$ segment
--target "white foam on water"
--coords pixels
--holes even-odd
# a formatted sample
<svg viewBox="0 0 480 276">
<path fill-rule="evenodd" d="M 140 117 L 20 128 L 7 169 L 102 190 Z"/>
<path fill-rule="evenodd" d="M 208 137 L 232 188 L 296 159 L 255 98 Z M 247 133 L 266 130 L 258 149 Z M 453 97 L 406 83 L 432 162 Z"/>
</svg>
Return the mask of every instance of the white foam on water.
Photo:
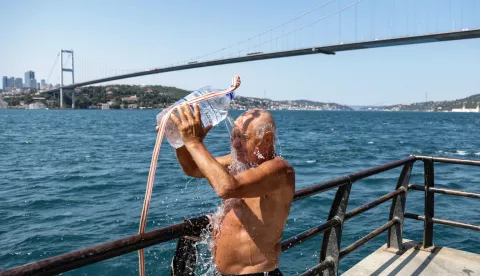
<svg viewBox="0 0 480 276">
<path fill-rule="evenodd" d="M 460 155 L 464 156 L 462 155 L 466 155 L 469 153 L 467 151 L 459 150 L 458 150 L 457 149 L 456 154 Z"/>
<path fill-rule="evenodd" d="M 316 163 L 316 160 L 308 160 L 305 162 L 310 163 Z"/>
<path fill-rule="evenodd" d="M 375 144 L 373 143 L 375 142 L 372 141 L 368 142 L 368 144 Z"/>
<path fill-rule="evenodd" d="M 480 152 L 477 152 L 473 154 L 476 154 L 474 155 L 480 156 Z"/>
</svg>

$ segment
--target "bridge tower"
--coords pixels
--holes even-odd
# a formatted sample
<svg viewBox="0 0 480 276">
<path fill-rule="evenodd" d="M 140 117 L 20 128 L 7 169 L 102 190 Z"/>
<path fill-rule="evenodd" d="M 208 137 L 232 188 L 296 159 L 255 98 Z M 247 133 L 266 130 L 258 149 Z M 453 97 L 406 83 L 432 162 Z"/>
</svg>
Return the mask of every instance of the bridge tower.
<svg viewBox="0 0 480 276">
<path fill-rule="evenodd" d="M 60 108 L 64 109 L 63 108 L 63 96 L 64 76 L 64 72 L 71 72 L 72 84 L 74 84 L 74 57 L 73 50 L 65 50 L 61 49 L 61 55 L 60 53 L 61 59 L 61 77 L 60 98 Z M 67 61 L 71 58 L 71 67 L 64 67 L 64 53 L 68 54 Z M 76 108 L 75 107 L 75 91 L 76 90 L 72 89 L 72 109 Z"/>
</svg>

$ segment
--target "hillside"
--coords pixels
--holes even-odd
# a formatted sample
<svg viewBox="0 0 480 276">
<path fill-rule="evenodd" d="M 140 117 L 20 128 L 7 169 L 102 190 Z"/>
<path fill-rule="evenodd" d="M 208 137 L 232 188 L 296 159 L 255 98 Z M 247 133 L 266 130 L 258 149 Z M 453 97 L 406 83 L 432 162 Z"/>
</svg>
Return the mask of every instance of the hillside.
<svg viewBox="0 0 480 276">
<path fill-rule="evenodd" d="M 245 110 L 246 109 L 259 108 L 273 110 L 350 110 L 354 110 L 347 106 L 334 103 L 327 103 L 304 100 L 278 101 L 267 99 L 258 98 L 250 97 L 236 96 L 234 101 L 232 104 L 232 108 Z"/>
<path fill-rule="evenodd" d="M 430 112 L 434 111 L 439 112 L 446 111 L 450 111 L 454 108 L 462 108 L 465 103 L 465 108 L 475 109 L 480 102 L 480 94 L 476 94 L 465 98 L 463 98 L 450 101 L 433 101 L 416 103 L 408 104 L 400 104 L 387 106 L 367 107 L 363 107 L 359 110 L 380 111 L 426 111 Z"/>
<path fill-rule="evenodd" d="M 93 109 L 100 108 L 102 104 L 109 104 L 111 109 L 115 109 L 128 108 L 132 109 L 141 108 L 164 108 L 179 100 L 191 92 L 180 88 L 157 85 L 108 85 L 106 86 L 89 86 L 76 89 L 76 108 L 83 109 Z M 304 100 L 280 101 L 250 97 L 245 97 L 237 95 L 234 99 L 231 105 L 231 109 L 239 109 L 243 110 L 256 108 L 274 110 L 352 110 L 350 107 L 334 103 L 326 103 Z M 40 101 L 45 104 L 47 108 L 58 108 L 58 95 L 41 94 L 44 99 L 33 94 L 22 94 L 22 95 L 10 97 L 5 97 L 5 99 L 11 107 L 21 108 L 21 104 L 28 104 Z M 64 106 L 67 108 L 71 106 L 71 92 L 64 91 Z"/>
</svg>

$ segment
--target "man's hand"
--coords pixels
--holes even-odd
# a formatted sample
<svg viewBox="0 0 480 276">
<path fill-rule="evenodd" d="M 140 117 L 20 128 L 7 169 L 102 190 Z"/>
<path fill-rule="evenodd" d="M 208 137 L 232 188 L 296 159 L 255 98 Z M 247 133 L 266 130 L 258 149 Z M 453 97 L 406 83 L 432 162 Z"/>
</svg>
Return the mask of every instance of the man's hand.
<svg viewBox="0 0 480 276">
<path fill-rule="evenodd" d="M 183 105 L 177 108 L 180 118 L 177 117 L 173 111 L 171 115 L 171 119 L 177 127 L 186 147 L 189 144 L 201 143 L 209 131 L 213 126 L 210 125 L 204 128 L 203 127 L 201 121 L 201 116 L 198 104 L 194 104 L 194 116 L 189 106 L 190 105 Z"/>
</svg>

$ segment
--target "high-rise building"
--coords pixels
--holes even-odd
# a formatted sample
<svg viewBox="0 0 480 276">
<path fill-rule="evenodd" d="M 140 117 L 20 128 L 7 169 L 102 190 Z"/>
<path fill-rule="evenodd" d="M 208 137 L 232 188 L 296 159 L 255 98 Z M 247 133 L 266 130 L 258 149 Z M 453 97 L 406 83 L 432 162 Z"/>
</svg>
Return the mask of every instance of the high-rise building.
<svg viewBox="0 0 480 276">
<path fill-rule="evenodd" d="M 7 87 L 9 88 L 13 88 L 14 86 L 14 82 L 15 78 L 13 77 L 11 77 L 7 79 Z"/>
<path fill-rule="evenodd" d="M 34 89 L 37 88 L 37 83 L 36 79 L 30 79 L 30 83 L 29 87 Z"/>
<path fill-rule="evenodd" d="M 45 79 L 42 79 L 41 82 L 41 88 L 44 89 L 46 88 L 46 83 Z"/>
<path fill-rule="evenodd" d="M 35 78 L 35 73 L 32 71 L 28 71 L 26 72 L 25 73 L 25 83 L 24 87 L 27 88 L 36 88 L 36 81 L 33 83 L 31 80 L 34 80 Z M 33 84 L 32 86 L 32 82 Z"/>
<path fill-rule="evenodd" d="M 25 73 L 25 78 L 28 79 L 35 79 L 35 72 L 33 71 L 28 71 L 26 72 Z"/>
<path fill-rule="evenodd" d="M 4 89 L 4 91 L 7 87 L 7 77 L 5 76 L 3 76 L 2 81 L 2 89 Z"/>
<path fill-rule="evenodd" d="M 40 83 L 38 81 L 36 87 L 38 89 L 40 89 Z"/>
<path fill-rule="evenodd" d="M 23 88 L 23 82 L 22 78 L 15 78 L 14 84 L 15 88 Z"/>
</svg>

